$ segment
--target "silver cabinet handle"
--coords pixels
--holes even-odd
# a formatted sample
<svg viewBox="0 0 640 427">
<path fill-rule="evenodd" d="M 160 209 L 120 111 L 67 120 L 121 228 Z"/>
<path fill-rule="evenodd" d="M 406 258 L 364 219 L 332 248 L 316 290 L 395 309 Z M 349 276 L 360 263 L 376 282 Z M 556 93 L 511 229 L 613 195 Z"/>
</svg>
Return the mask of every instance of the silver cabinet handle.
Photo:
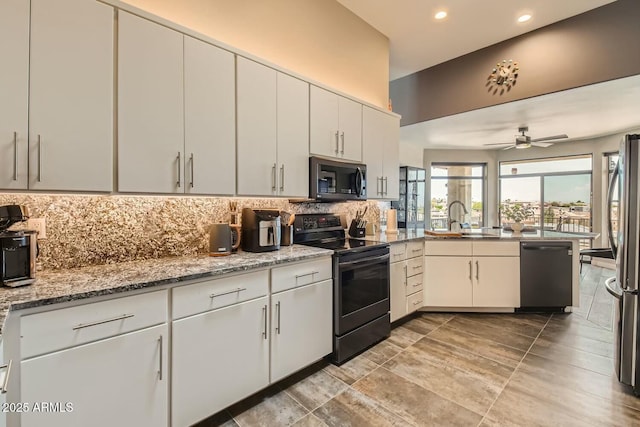
<svg viewBox="0 0 640 427">
<path fill-rule="evenodd" d="M 285 167 L 284 162 L 281 166 L 280 171 L 280 191 L 283 192 L 284 190 L 285 171 Z"/>
<path fill-rule="evenodd" d="M 414 289 L 415 288 L 421 286 L 421 283 L 417 282 L 413 284 Z"/>
<path fill-rule="evenodd" d="M 304 277 L 309 276 L 311 275 L 313 280 L 313 275 L 320 273 L 317 271 L 312 271 L 312 272 L 299 275 L 295 275 L 296 282 L 297 280 L 298 279 Z"/>
<path fill-rule="evenodd" d="M 339 153 L 339 131 L 336 131 L 335 135 L 336 147 L 335 151 L 336 155 Z"/>
<path fill-rule="evenodd" d="M 237 288 L 237 289 L 221 293 L 215 294 L 216 293 L 208 295 L 211 299 L 222 296 L 235 293 L 238 293 L 247 289 L 245 288 Z"/>
<path fill-rule="evenodd" d="M 194 186 L 194 157 L 193 153 L 191 153 L 189 161 L 190 161 L 191 176 L 190 179 L 190 187 L 193 188 Z"/>
<path fill-rule="evenodd" d="M 38 152 L 37 171 L 37 182 L 41 182 L 41 135 L 38 134 L 37 139 Z"/>
<path fill-rule="evenodd" d="M 469 261 L 469 280 L 472 280 L 472 261 Z"/>
<path fill-rule="evenodd" d="M 180 188 L 181 186 L 181 152 L 178 152 L 177 159 L 177 187 Z"/>
<path fill-rule="evenodd" d="M 18 145 L 17 140 L 18 134 L 14 130 L 14 139 L 13 137 L 14 143 L 14 169 L 13 180 L 17 182 L 18 164 Z"/>
<path fill-rule="evenodd" d="M 423 250 L 421 249 L 412 249 L 413 254 L 414 253 L 420 252 Z"/>
<path fill-rule="evenodd" d="M 423 268 L 422 267 L 422 265 L 416 265 L 412 267 L 414 270 L 419 269 Z"/>
<path fill-rule="evenodd" d="M 6 368 L 6 372 L 4 380 L 2 386 L 1 394 L 6 394 L 8 390 L 8 385 L 9 377 L 11 372 L 12 360 L 10 360 L 7 364 L 0 366 L 0 369 Z"/>
<path fill-rule="evenodd" d="M 262 309 L 263 313 L 264 326 L 262 334 L 264 339 L 266 340 L 267 338 L 267 305 L 264 305 Z"/>
<path fill-rule="evenodd" d="M 276 168 L 277 166 L 275 162 L 272 167 L 272 191 L 276 192 Z"/>
<path fill-rule="evenodd" d="M 479 263 L 480 262 L 476 261 L 476 280 L 479 281 Z"/>
<path fill-rule="evenodd" d="M 384 177 L 384 195 L 387 195 L 388 193 L 388 177 Z"/>
<path fill-rule="evenodd" d="M 108 319 L 94 322 L 86 323 L 82 323 L 77 325 L 72 328 L 72 330 L 79 330 L 84 328 L 96 326 L 102 324 L 113 322 L 130 318 L 134 317 L 134 314 L 125 314 L 123 315 Z"/>
<path fill-rule="evenodd" d="M 421 302 L 423 301 L 416 301 L 412 304 L 415 306 L 423 303 Z"/>
<path fill-rule="evenodd" d="M 275 309 L 276 309 L 277 327 L 276 325 L 275 331 L 279 334 L 281 333 L 280 320 L 280 310 L 281 312 L 280 304 L 282 304 L 278 301 L 276 304 Z"/>
<path fill-rule="evenodd" d="M 161 334 L 158 339 L 159 347 L 159 368 L 158 372 L 159 380 L 162 381 L 163 375 L 163 337 Z"/>
<path fill-rule="evenodd" d="M 376 194 L 379 195 L 380 193 L 379 185 L 380 179 L 379 177 L 376 177 Z"/>
<path fill-rule="evenodd" d="M 345 141 L 345 137 L 344 132 L 345 131 L 341 132 L 341 141 L 342 143 L 341 154 L 344 155 Z"/>
</svg>

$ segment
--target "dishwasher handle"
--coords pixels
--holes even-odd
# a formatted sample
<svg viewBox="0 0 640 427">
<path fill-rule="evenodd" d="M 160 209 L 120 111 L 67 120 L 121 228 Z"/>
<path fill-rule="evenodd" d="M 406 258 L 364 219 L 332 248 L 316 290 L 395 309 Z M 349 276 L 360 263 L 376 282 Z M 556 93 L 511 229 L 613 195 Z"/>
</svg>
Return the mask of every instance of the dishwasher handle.
<svg viewBox="0 0 640 427">
<path fill-rule="evenodd" d="M 560 246 L 554 246 L 532 245 L 522 244 L 522 249 L 525 250 L 571 250 L 571 246 L 570 245 Z"/>
</svg>

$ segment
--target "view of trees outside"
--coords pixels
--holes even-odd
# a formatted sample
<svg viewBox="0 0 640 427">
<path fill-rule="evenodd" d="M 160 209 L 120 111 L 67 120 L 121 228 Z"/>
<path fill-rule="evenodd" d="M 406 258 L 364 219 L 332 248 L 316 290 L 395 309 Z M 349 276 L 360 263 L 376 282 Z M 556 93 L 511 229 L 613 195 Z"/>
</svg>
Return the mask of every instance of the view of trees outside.
<svg viewBox="0 0 640 427">
<path fill-rule="evenodd" d="M 610 206 L 605 207 L 605 209 L 610 209 L 610 217 L 612 220 L 612 230 L 614 237 L 617 236 L 619 220 L 618 219 L 619 191 L 618 181 L 616 180 L 614 184 L 613 193 L 613 199 Z M 611 178 L 616 167 L 619 157 L 617 153 L 612 153 L 604 156 L 607 163 L 608 176 L 607 185 L 607 191 L 611 182 Z M 604 240 L 607 247 L 611 246 L 610 245 L 608 237 Z M 604 233 L 608 233 L 607 228 Z"/>
<path fill-rule="evenodd" d="M 431 200 L 430 223 L 431 229 L 438 230 L 445 230 L 449 228 L 449 218 L 464 227 L 478 228 L 484 226 L 483 204 L 484 200 L 483 190 L 484 186 L 484 165 L 438 165 L 431 168 Z M 461 202 L 451 205 L 455 200 Z M 468 211 L 465 215 L 464 208 Z M 450 204 L 451 212 L 449 211 Z"/>
<path fill-rule="evenodd" d="M 582 156 L 574 158 L 544 159 L 525 162 L 500 163 L 501 176 L 500 183 L 501 187 L 500 196 L 501 206 L 519 204 L 530 207 L 533 212 L 533 216 L 523 221 L 525 226 L 569 232 L 591 232 L 591 172 L 592 168 L 590 156 Z M 510 220 L 504 217 L 501 212 L 500 220 L 502 225 L 510 224 Z M 585 245 L 591 244 L 585 241 Z"/>
</svg>

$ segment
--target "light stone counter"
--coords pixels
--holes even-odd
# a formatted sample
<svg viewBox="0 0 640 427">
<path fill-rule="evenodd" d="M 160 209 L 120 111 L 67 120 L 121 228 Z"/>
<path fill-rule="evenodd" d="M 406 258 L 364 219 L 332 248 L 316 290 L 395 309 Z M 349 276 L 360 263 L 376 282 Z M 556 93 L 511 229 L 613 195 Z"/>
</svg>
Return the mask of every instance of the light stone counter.
<svg viewBox="0 0 640 427">
<path fill-rule="evenodd" d="M 424 229 L 399 229 L 398 234 L 387 234 L 384 230 L 380 231 L 373 235 L 368 235 L 363 238 L 366 240 L 377 241 L 390 243 L 424 239 L 451 239 L 458 240 L 462 239 L 513 240 L 575 240 L 587 239 L 592 240 L 599 237 L 599 233 L 583 233 L 563 232 L 548 230 L 537 230 L 530 232 L 515 233 L 501 229 L 474 229 L 464 232 L 462 237 L 436 236 L 426 234 Z"/>
<path fill-rule="evenodd" d="M 242 252 L 224 257 L 211 257 L 204 255 L 185 257 L 171 257 L 149 260 L 118 263 L 62 270 L 43 271 L 38 273 L 36 283 L 18 288 L 0 287 L 0 326 L 4 327 L 4 322 L 9 310 L 18 310 L 119 293 L 196 279 L 211 278 L 229 273 L 267 267 L 285 263 L 332 255 L 334 251 L 298 245 L 293 245 L 273 252 L 255 253 Z"/>
</svg>

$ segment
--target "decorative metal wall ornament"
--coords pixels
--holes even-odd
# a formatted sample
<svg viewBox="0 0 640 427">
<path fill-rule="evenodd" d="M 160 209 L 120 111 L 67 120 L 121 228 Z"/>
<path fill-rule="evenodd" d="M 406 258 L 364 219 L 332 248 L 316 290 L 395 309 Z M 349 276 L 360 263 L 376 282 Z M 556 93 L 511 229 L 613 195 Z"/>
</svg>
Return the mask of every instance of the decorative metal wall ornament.
<svg viewBox="0 0 640 427">
<path fill-rule="evenodd" d="M 516 83 L 518 77 L 519 67 L 517 62 L 515 62 L 511 59 L 507 60 L 506 59 L 501 62 L 497 63 L 488 77 L 486 86 L 487 86 L 489 92 L 493 91 L 494 96 L 500 90 L 501 96 L 505 91 L 509 91 Z"/>
</svg>

